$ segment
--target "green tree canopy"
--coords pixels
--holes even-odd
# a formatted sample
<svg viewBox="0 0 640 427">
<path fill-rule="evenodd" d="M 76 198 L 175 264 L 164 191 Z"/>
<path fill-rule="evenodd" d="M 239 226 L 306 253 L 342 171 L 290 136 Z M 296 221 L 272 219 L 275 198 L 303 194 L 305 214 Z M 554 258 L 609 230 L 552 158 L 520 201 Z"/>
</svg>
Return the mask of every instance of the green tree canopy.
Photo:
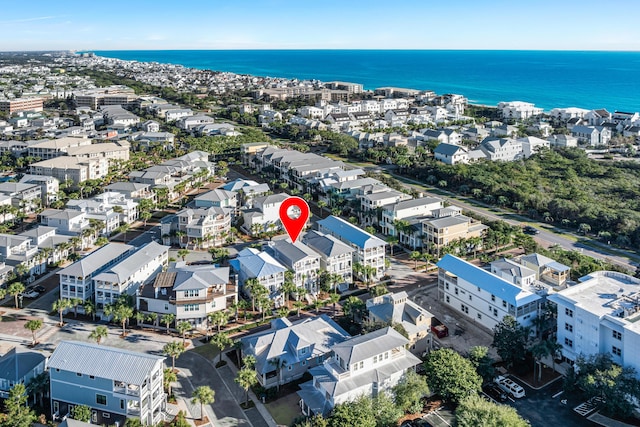
<svg viewBox="0 0 640 427">
<path fill-rule="evenodd" d="M 488 354 L 488 348 L 483 346 L 472 346 L 469 350 L 468 358 L 476 370 L 476 371 L 482 378 L 484 383 L 491 382 L 495 376 L 495 370 L 493 366 L 494 361 Z"/>
<path fill-rule="evenodd" d="M 377 427 L 377 422 L 372 405 L 372 399 L 363 395 L 354 401 L 336 405 L 329 419 L 329 427 Z"/>
<path fill-rule="evenodd" d="M 4 401 L 5 409 L 5 417 L 0 419 L 0 427 L 31 427 L 31 424 L 37 419 L 32 409 L 26 406 L 27 400 L 26 389 L 24 384 L 18 383 L 10 389 L 8 398 Z"/>
<path fill-rule="evenodd" d="M 452 349 L 443 348 L 429 353 L 425 362 L 425 366 L 427 382 L 432 391 L 440 395 L 446 400 L 456 403 L 461 401 L 461 399 L 469 395 L 480 391 L 482 382 L 482 378 L 477 373 L 471 362 L 460 355 Z"/>
<path fill-rule="evenodd" d="M 512 316 L 506 315 L 501 322 L 494 327 L 494 339 L 492 346 L 496 348 L 498 354 L 506 363 L 508 367 L 517 366 L 525 366 L 525 363 L 530 345 L 531 331 L 528 327 L 522 327 Z"/>
<path fill-rule="evenodd" d="M 422 404 L 421 399 L 429 394 L 429 388 L 425 377 L 418 374 L 411 370 L 408 370 L 405 374 L 401 381 L 392 389 L 395 403 L 401 411 L 409 413 L 419 412 L 422 408 Z"/>
<path fill-rule="evenodd" d="M 475 394 L 466 397 L 460 401 L 460 403 L 456 410 L 456 419 L 458 427 L 526 427 L 530 426 L 529 422 L 520 417 L 515 409 L 507 405 L 501 405 L 490 402 Z"/>
<path fill-rule="evenodd" d="M 91 408 L 85 405 L 75 405 L 72 410 L 71 415 L 74 420 L 81 421 L 87 423 L 91 420 Z"/>
</svg>

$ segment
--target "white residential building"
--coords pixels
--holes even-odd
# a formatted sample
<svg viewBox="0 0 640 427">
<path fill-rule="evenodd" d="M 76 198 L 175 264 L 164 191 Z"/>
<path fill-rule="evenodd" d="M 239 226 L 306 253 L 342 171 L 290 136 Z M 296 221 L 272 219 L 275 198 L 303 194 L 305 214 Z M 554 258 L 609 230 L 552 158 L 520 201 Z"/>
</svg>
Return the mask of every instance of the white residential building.
<svg viewBox="0 0 640 427">
<path fill-rule="evenodd" d="M 494 161 L 513 161 L 523 156 L 523 146 L 522 142 L 508 138 L 487 138 L 480 143 L 480 148 L 485 154 L 488 159 Z"/>
<path fill-rule="evenodd" d="M 127 244 L 109 243 L 58 272 L 60 283 L 60 297 L 67 299 L 77 298 L 83 301 L 92 300 L 94 296 L 93 277 L 106 269 L 127 257 L 135 248 Z"/>
<path fill-rule="evenodd" d="M 302 241 L 320 255 L 320 266 L 321 270 L 342 277 L 342 281 L 336 284 L 337 288 L 340 292 L 346 291 L 353 281 L 352 272 L 353 255 L 355 249 L 339 240 L 331 235 L 322 233 L 317 231 L 310 231 L 302 236 Z"/>
<path fill-rule="evenodd" d="M 245 287 L 247 280 L 255 278 L 263 286 L 268 290 L 270 298 L 275 301 L 277 307 L 282 302 L 283 298 L 280 292 L 280 288 L 284 283 L 284 274 L 287 268 L 281 264 L 266 252 L 251 248 L 246 248 L 239 252 L 236 258 L 229 261 L 230 266 L 237 274 L 239 287 L 245 294 L 250 295 L 250 292 Z"/>
<path fill-rule="evenodd" d="M 467 317 L 473 321 L 491 330 L 507 315 L 513 316 L 520 325 L 529 326 L 538 315 L 543 296 L 533 293 L 528 286 L 519 286 L 490 272 L 452 255 L 447 254 L 437 263 L 438 269 L 438 299 L 457 312 Z"/>
<path fill-rule="evenodd" d="M 503 118 L 508 119 L 524 120 L 536 116 L 543 114 L 543 109 L 536 107 L 531 103 L 519 101 L 512 101 L 510 102 L 500 102 L 497 107 Z"/>
<path fill-rule="evenodd" d="M 640 325 L 637 321 L 640 316 L 639 298 L 640 294 L 640 279 L 619 272 L 607 271 L 597 271 L 579 279 L 580 283 L 549 296 L 549 300 L 557 304 L 557 342 L 562 345 L 561 351 L 563 360 L 573 364 L 579 356 L 588 356 L 596 354 L 609 354 L 615 363 L 625 367 L 631 367 L 640 373 Z"/>
<path fill-rule="evenodd" d="M 331 349 L 334 355 L 322 365 L 309 370 L 314 379 L 300 385 L 301 390 L 297 392 L 301 399 L 300 404 L 303 414 L 308 415 L 320 414 L 326 416 L 336 405 L 354 400 L 362 395 L 374 397 L 381 393 L 390 393 L 391 389 L 400 382 L 407 370 L 416 368 L 414 367 L 422 362 L 405 348 L 409 341 L 389 326 L 367 334 L 354 337 L 333 345 Z"/>
<path fill-rule="evenodd" d="M 443 199 L 432 197 L 423 197 L 423 198 L 401 201 L 397 203 L 384 206 L 382 209 L 382 219 L 380 223 L 383 235 L 397 236 L 394 221 L 401 220 L 412 217 L 427 216 L 431 216 L 434 210 L 443 208 Z"/>
<path fill-rule="evenodd" d="M 225 310 L 238 300 L 237 284 L 230 277 L 230 269 L 226 267 L 218 267 L 214 265 L 187 265 L 183 262 L 173 262 L 166 271 L 158 273 L 153 280 L 146 283 L 140 288 L 137 298 L 137 310 L 146 313 L 157 313 L 158 319 L 165 314 L 175 314 L 176 322 L 187 321 L 196 328 L 209 328 L 208 315 L 216 311 Z"/>
<path fill-rule="evenodd" d="M 282 230 L 282 224 L 279 215 L 279 210 L 281 205 L 289 196 L 284 193 L 279 193 L 266 196 L 256 197 L 253 201 L 253 208 L 241 210 L 243 218 L 243 223 L 242 228 L 249 233 L 253 234 L 259 234 L 263 232 Z"/>
<path fill-rule="evenodd" d="M 115 303 L 121 295 L 135 295 L 142 284 L 163 269 L 168 263 L 168 253 L 169 247 L 161 245 L 155 242 L 151 242 L 130 253 L 126 258 L 93 276 L 95 295 L 96 311 L 106 318 L 103 312 L 105 305 Z"/>
<path fill-rule="evenodd" d="M 436 147 L 434 151 L 434 155 L 435 159 L 440 161 L 446 164 L 454 165 L 460 163 L 469 163 L 469 152 L 467 148 L 462 146 L 449 144 L 445 143 L 441 143 Z"/>
<path fill-rule="evenodd" d="M 315 296 L 320 291 L 317 283 L 320 267 L 320 255 L 299 240 L 294 243 L 288 240 L 279 240 L 270 242 L 268 249 L 271 252 L 275 259 L 294 273 L 294 282 L 298 288 L 304 289 L 304 293 L 309 293 Z"/>
<path fill-rule="evenodd" d="M 354 249 L 353 262 L 358 263 L 364 266 L 373 267 L 375 271 L 373 277 L 377 279 L 382 277 L 386 268 L 385 264 L 386 242 L 376 237 L 356 226 L 338 217 L 332 215 L 317 222 L 319 231 L 331 235 Z M 365 278 L 365 274 L 361 273 L 359 278 Z"/>
<path fill-rule="evenodd" d="M 542 150 L 550 148 L 550 142 L 546 140 L 531 136 L 530 136 L 517 139 L 517 142 L 520 142 L 522 147 L 522 154 L 524 158 L 528 158 L 534 154 Z"/>
</svg>

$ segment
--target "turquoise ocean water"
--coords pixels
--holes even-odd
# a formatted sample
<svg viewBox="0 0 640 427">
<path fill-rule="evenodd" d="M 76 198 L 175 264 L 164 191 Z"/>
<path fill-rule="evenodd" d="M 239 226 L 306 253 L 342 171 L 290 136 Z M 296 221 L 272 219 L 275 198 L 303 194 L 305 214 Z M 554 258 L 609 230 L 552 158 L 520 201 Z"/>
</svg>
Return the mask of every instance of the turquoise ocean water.
<svg viewBox="0 0 640 427">
<path fill-rule="evenodd" d="M 338 80 L 362 83 L 366 89 L 387 86 L 432 90 L 439 94 L 455 93 L 465 95 L 471 103 L 493 105 L 499 102 L 517 100 L 531 102 L 547 110 L 557 107 L 606 108 L 610 111 L 640 111 L 640 52 L 564 51 L 470 51 L 448 50 L 206 50 L 157 50 L 153 51 L 94 51 L 97 55 L 128 60 L 180 64 L 187 67 L 261 76 L 313 79 L 324 81 Z"/>
</svg>

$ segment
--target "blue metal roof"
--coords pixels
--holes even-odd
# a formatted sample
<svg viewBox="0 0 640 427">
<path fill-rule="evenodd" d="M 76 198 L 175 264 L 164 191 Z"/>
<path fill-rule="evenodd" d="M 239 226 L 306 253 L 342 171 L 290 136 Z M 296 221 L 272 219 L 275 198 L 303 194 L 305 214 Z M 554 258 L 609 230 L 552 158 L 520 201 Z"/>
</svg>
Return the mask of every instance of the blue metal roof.
<svg viewBox="0 0 640 427">
<path fill-rule="evenodd" d="M 517 307 L 525 304 L 540 298 L 539 296 L 523 289 L 487 271 L 450 254 L 447 254 L 435 265 L 466 281 L 500 298 Z"/>
<path fill-rule="evenodd" d="M 321 229 L 329 231 L 333 235 L 343 241 L 347 241 L 362 249 L 375 247 L 386 244 L 384 241 L 338 217 L 332 215 L 317 222 Z"/>
</svg>

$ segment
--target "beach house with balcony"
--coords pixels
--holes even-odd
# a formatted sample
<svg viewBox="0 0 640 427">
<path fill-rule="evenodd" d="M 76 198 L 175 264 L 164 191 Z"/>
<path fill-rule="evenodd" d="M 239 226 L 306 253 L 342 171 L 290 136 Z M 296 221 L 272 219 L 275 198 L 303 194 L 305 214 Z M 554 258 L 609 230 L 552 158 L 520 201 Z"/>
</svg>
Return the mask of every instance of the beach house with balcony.
<svg viewBox="0 0 640 427">
<path fill-rule="evenodd" d="M 145 424 L 154 425 L 163 420 L 163 414 L 166 404 L 166 396 L 163 390 L 163 366 L 164 357 L 131 351 L 89 343 L 74 341 L 61 341 L 55 349 L 49 360 L 51 412 L 54 420 L 59 420 L 70 414 L 74 406 L 85 405 L 91 409 L 91 423 L 99 425 L 118 425 L 123 426 L 127 418 L 138 418 Z"/>
</svg>

